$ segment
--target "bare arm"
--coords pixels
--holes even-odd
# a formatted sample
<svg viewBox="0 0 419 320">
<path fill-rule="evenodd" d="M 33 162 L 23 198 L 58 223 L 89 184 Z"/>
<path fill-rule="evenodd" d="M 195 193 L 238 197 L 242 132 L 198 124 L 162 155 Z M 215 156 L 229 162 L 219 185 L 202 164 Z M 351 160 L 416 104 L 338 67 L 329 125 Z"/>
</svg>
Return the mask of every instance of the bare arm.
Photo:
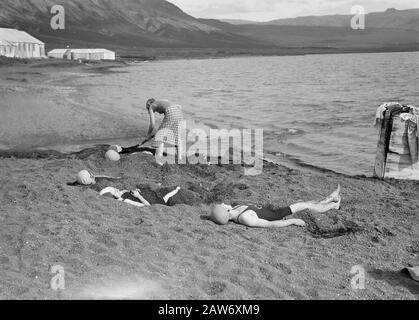
<svg viewBox="0 0 419 320">
<path fill-rule="evenodd" d="M 153 104 L 152 106 L 156 108 L 165 109 L 166 109 L 172 105 L 172 104 L 169 100 L 161 99 L 160 100 L 156 100 Z"/>
<path fill-rule="evenodd" d="M 143 205 L 147 206 L 151 206 L 151 204 L 141 195 L 139 190 L 138 189 L 136 190 L 131 192 L 132 197 L 133 196 L 142 202 Z"/>
<path fill-rule="evenodd" d="M 154 110 L 152 106 L 149 108 L 148 109 L 150 120 L 148 135 L 150 137 L 152 136 L 155 126 L 155 119 Z"/>
<path fill-rule="evenodd" d="M 128 199 L 127 199 L 122 202 L 135 206 L 140 208 L 145 207 L 145 205 L 141 203 L 136 202 Z"/>
<path fill-rule="evenodd" d="M 287 220 L 283 220 L 271 222 L 273 225 L 273 227 L 284 227 L 291 226 L 293 225 L 302 227 L 306 226 L 306 224 L 303 220 L 299 219 L 289 219 Z"/>
<path fill-rule="evenodd" d="M 149 113 L 150 119 L 150 124 L 148 134 L 148 135 L 150 139 L 155 128 L 155 112 L 161 113 L 165 113 L 166 109 L 170 107 L 173 104 L 168 100 L 156 100 L 152 99 L 152 104 L 151 101 L 147 102 L 147 108 Z"/>
</svg>

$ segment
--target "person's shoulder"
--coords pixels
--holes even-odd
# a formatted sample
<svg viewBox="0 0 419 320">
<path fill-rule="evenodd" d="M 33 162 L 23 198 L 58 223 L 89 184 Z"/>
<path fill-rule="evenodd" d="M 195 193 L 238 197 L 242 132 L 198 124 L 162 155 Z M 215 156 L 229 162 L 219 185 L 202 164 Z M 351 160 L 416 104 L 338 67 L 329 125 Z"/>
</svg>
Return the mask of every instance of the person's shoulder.
<svg viewBox="0 0 419 320">
<path fill-rule="evenodd" d="M 252 208 L 245 206 L 243 207 L 247 207 L 242 211 L 242 216 L 253 217 L 257 217 L 257 215 L 256 211 Z"/>
<path fill-rule="evenodd" d="M 245 210 L 238 218 L 238 222 L 243 225 L 250 227 L 252 227 L 256 224 L 259 219 L 256 213 L 252 210 Z"/>
<path fill-rule="evenodd" d="M 155 100 L 154 105 L 164 108 L 169 108 L 172 104 L 169 100 L 165 99 L 161 99 L 156 101 Z"/>
<path fill-rule="evenodd" d="M 256 218 L 258 218 L 257 213 L 253 210 L 252 209 L 247 207 L 248 206 L 243 206 L 242 213 L 241 211 L 240 217 L 239 215 L 241 221 L 244 220 L 249 221 L 247 220 L 252 220 L 252 221 Z M 241 209 L 240 207 L 239 209 Z"/>
<path fill-rule="evenodd" d="M 103 194 L 102 195 L 102 196 L 110 199 L 115 199 L 115 196 L 108 192 Z"/>
</svg>

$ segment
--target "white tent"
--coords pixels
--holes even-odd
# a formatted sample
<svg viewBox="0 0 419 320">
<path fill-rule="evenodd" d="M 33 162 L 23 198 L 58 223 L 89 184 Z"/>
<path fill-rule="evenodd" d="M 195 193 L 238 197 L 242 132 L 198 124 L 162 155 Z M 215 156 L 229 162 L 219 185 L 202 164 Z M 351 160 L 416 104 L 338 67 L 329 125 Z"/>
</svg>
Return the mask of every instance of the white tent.
<svg viewBox="0 0 419 320">
<path fill-rule="evenodd" d="M 48 57 L 61 59 L 78 60 L 78 59 L 85 60 L 115 60 L 116 56 L 115 52 L 105 49 L 55 49 L 47 53 Z"/>
<path fill-rule="evenodd" d="M 55 49 L 53 50 L 48 52 L 47 55 L 47 56 L 51 58 L 64 59 L 68 51 L 71 53 L 72 52 L 68 49 Z M 70 59 L 69 57 L 68 59 Z"/>
<path fill-rule="evenodd" d="M 41 58 L 45 56 L 45 45 L 44 43 L 25 32 L 20 30 L 4 28 L 0 28 L 0 56 L 4 56 L 14 58 Z"/>
</svg>

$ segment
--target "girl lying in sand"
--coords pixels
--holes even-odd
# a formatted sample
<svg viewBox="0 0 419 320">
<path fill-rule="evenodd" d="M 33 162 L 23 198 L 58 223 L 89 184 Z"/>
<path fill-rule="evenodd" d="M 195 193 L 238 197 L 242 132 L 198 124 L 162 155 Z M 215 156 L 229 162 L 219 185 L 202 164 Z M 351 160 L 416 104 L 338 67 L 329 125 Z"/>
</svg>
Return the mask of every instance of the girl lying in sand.
<svg viewBox="0 0 419 320">
<path fill-rule="evenodd" d="M 98 176 L 93 174 L 87 170 L 83 170 L 78 173 L 76 182 L 67 184 L 71 186 L 87 186 L 104 196 L 110 197 L 138 207 L 148 206 L 157 204 L 169 206 L 173 206 L 181 204 L 194 205 L 202 203 L 204 196 L 196 192 L 196 186 L 182 188 L 178 187 L 163 187 L 159 186 L 155 188 L 149 185 L 138 185 L 142 190 L 138 189 L 131 191 L 125 190 L 121 191 L 113 187 L 104 187 L 111 179 L 112 181 L 124 179 L 122 177 Z"/>
<path fill-rule="evenodd" d="M 91 185 L 95 185 L 98 179 L 117 180 L 123 179 L 120 177 L 113 177 L 105 175 L 95 175 L 89 171 L 87 170 L 81 170 L 77 175 L 77 179 L 76 183 L 80 185 L 87 185 L 85 186 Z"/>
<path fill-rule="evenodd" d="M 150 206 L 156 204 L 164 205 L 168 206 L 172 206 L 179 203 L 175 201 L 175 197 L 179 192 L 182 189 L 179 187 L 162 197 L 159 196 L 159 190 L 155 191 L 154 196 L 148 201 L 142 196 L 140 188 L 132 191 L 125 190 L 121 191 L 115 188 L 111 187 L 107 187 L 100 192 L 100 195 L 113 198 L 117 200 L 137 207 L 141 207 Z"/>
<path fill-rule="evenodd" d="M 118 145 L 113 145 L 108 149 L 111 150 L 112 150 L 122 155 L 127 154 L 144 153 L 152 155 L 155 155 L 157 151 L 157 149 L 156 148 L 146 147 L 142 147 L 142 145 L 137 145 L 130 147 L 125 147 L 125 148 Z"/>
<path fill-rule="evenodd" d="M 216 224 L 225 225 L 230 221 L 250 227 L 268 228 L 279 227 L 285 227 L 293 225 L 300 226 L 304 226 L 306 225 L 304 221 L 300 219 L 289 219 L 285 220 L 285 218 L 293 214 L 306 210 L 316 213 L 323 213 L 333 209 L 339 210 L 341 202 L 340 189 L 340 184 L 337 190 L 325 199 L 321 201 L 314 201 L 298 203 L 292 205 L 288 207 L 275 210 L 265 207 L 261 207 L 249 204 L 250 205 L 241 205 L 234 207 L 224 204 L 214 206 L 210 217 Z"/>
</svg>

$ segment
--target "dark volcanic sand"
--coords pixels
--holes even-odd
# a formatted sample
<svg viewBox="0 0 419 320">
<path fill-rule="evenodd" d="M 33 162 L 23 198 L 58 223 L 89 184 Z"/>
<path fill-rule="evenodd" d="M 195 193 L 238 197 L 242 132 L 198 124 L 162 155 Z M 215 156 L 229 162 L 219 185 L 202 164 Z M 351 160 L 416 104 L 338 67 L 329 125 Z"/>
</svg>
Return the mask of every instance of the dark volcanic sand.
<svg viewBox="0 0 419 320">
<path fill-rule="evenodd" d="M 0 297 L 7 299 L 125 298 L 218 299 L 418 299 L 419 285 L 399 272 L 404 266 L 418 264 L 419 243 L 418 234 L 419 184 L 414 182 L 392 181 L 387 182 L 360 177 L 349 177 L 325 171 L 294 170 L 266 163 L 263 174 L 255 177 L 243 176 L 243 167 L 230 165 L 173 166 L 157 167 L 152 156 L 141 154 L 125 156 L 117 164 L 103 159 L 104 146 L 81 154 L 65 156 L 56 154 L 49 159 L 17 158 L 0 158 Z M 299 214 L 308 224 L 307 228 L 291 227 L 283 229 L 250 229 L 233 223 L 221 227 L 206 219 L 210 206 L 204 202 L 212 201 L 269 203 L 279 205 L 325 196 L 335 188 L 339 182 L 342 186 L 343 204 L 341 210 L 314 216 L 308 213 Z M 184 205 L 173 207 L 156 206 L 140 209 L 100 196 L 92 188 L 70 186 L 79 170 L 86 168 L 97 174 L 122 175 L 126 178 L 118 182 L 104 181 L 99 183 L 123 189 L 131 189 L 141 185 L 180 186 L 193 192 L 202 204 Z M 50 267 L 61 264 L 65 270 L 66 289 L 60 293 L 50 289 Z M 366 290 L 351 290 L 351 267 L 362 264 L 366 272 Z"/>
<path fill-rule="evenodd" d="M 103 159 L 104 146 L 71 155 L 47 152 L 2 152 L 0 156 L 0 299 L 136 298 L 209 299 L 418 299 L 419 285 L 399 272 L 404 266 L 419 265 L 419 211 L 418 182 L 382 181 L 361 177 L 351 177 L 304 167 L 293 169 L 266 163 L 263 174 L 255 177 L 245 176 L 241 166 L 173 166 L 161 168 L 154 164 L 154 158 L 143 154 L 124 156 L 120 162 L 111 163 Z M 0 74 L 0 149 L 16 146 L 22 149 L 34 145 L 49 146 L 50 140 L 62 145 L 78 140 L 92 145 L 91 138 L 98 135 L 104 139 L 127 136 L 127 132 L 135 132 L 137 139 L 146 131 L 139 124 L 138 101 L 121 97 L 123 105 L 133 105 L 115 121 L 115 113 L 100 109 L 100 100 L 95 106 L 84 102 L 83 88 L 75 88 L 72 82 L 75 78 L 113 71 L 106 65 L 72 65 L 62 62 L 43 61 L 33 63 L 2 66 Z M 279 205 L 326 196 L 341 183 L 343 202 L 341 210 L 315 216 L 308 213 L 299 214 L 309 225 L 305 228 L 292 227 L 274 230 L 249 229 L 232 223 L 221 227 L 206 219 L 210 207 L 208 202 L 223 201 L 228 203 L 255 202 Z M 123 175 L 127 178 L 118 182 L 102 181 L 103 186 L 131 189 L 141 185 L 172 187 L 179 185 L 193 196 L 184 198 L 187 205 L 172 207 L 156 206 L 140 209 L 99 196 L 92 188 L 70 186 L 78 171 L 86 168 L 97 174 Z M 363 265 L 366 272 L 366 290 L 352 290 L 350 269 L 355 265 Z M 65 291 L 57 292 L 51 289 L 51 267 L 57 265 L 65 267 Z M 117 121 L 129 124 L 121 129 Z"/>
</svg>

